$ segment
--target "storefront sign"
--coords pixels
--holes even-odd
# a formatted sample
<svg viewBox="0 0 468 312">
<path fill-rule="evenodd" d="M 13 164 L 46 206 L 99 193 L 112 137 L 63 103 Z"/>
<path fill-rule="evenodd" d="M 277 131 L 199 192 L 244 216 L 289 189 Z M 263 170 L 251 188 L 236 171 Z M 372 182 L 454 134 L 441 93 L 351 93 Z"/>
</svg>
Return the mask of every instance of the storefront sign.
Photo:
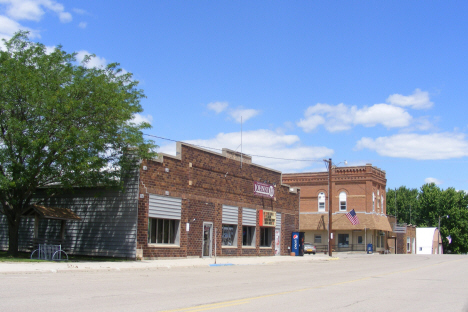
<svg viewBox="0 0 468 312">
<path fill-rule="evenodd" d="M 259 225 L 262 226 L 276 226 L 276 213 L 272 211 L 260 210 L 259 211 Z"/>
<path fill-rule="evenodd" d="M 254 181 L 254 195 L 264 196 L 268 197 L 273 198 L 275 194 L 275 190 L 273 185 L 268 184 L 256 181 Z"/>
</svg>

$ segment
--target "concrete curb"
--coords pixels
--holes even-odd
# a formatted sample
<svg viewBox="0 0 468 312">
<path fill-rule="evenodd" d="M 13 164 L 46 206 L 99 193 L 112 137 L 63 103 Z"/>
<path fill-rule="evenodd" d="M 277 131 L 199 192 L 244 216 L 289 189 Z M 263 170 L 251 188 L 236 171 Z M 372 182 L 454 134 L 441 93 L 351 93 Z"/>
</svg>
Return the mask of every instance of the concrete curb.
<svg viewBox="0 0 468 312">
<path fill-rule="evenodd" d="M 194 267 L 221 267 L 241 265 L 271 265 L 283 263 L 324 261 L 335 260 L 339 258 L 331 258 L 327 256 L 318 256 L 293 257 L 288 256 L 272 257 L 216 257 L 216 264 L 214 258 L 189 258 L 165 260 L 150 260 L 134 261 L 112 262 L 30 262 L 0 262 L 0 274 L 21 274 L 52 273 L 84 272 L 105 271 L 147 270 L 178 268 L 183 267 L 187 268 Z"/>
</svg>

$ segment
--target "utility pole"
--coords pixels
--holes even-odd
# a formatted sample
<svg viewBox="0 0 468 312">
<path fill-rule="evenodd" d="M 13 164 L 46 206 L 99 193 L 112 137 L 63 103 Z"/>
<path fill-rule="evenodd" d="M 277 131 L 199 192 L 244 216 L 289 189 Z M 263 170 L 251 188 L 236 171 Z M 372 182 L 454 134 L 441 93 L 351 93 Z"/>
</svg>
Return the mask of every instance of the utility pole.
<svg viewBox="0 0 468 312">
<path fill-rule="evenodd" d="M 331 236 L 333 235 L 332 230 L 332 193 L 331 191 L 332 187 L 332 183 L 331 179 L 332 175 L 332 160 L 333 159 L 329 158 L 328 163 L 328 198 L 329 196 L 328 204 L 329 222 L 328 227 L 329 231 L 328 240 L 328 245 L 329 255 L 331 258 L 332 254 L 332 249 Z"/>
</svg>

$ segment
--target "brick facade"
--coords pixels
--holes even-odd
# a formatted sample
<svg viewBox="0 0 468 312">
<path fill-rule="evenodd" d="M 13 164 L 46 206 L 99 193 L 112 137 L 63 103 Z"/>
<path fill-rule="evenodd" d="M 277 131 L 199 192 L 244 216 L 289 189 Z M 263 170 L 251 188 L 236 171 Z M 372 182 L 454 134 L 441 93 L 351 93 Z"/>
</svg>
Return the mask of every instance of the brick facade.
<svg viewBox="0 0 468 312">
<path fill-rule="evenodd" d="M 383 251 L 386 247 L 386 241 L 385 237 L 391 229 L 390 225 L 387 219 L 385 203 L 386 197 L 386 175 L 385 171 L 368 164 L 364 166 L 337 167 L 332 165 L 331 171 L 332 177 L 330 184 L 332 203 L 331 209 L 332 213 L 332 228 L 333 238 L 331 243 L 336 251 L 364 251 L 367 243 L 372 243 L 375 251 Z M 328 246 L 328 215 L 329 185 L 328 172 L 312 172 L 310 173 L 283 174 L 283 183 L 301 188 L 300 209 L 300 230 L 305 232 L 306 240 L 323 248 Z M 354 208 L 360 224 L 354 225 L 348 220 L 345 214 Z M 345 206 L 340 207 L 340 195 L 345 198 Z M 320 195 L 324 200 L 323 206 L 319 208 L 319 199 Z M 347 241 L 338 242 L 338 235 Z"/>
<path fill-rule="evenodd" d="M 138 209 L 137 249 L 144 258 L 202 256 L 203 236 L 203 224 L 208 222 L 213 224 L 213 245 L 212 252 L 214 256 L 214 245 L 216 240 L 216 255 L 242 256 L 247 255 L 252 256 L 275 255 L 274 233 L 271 247 L 260 247 L 260 231 L 258 211 L 262 209 L 282 214 L 281 235 L 281 255 L 287 255 L 292 231 L 298 230 L 299 222 L 299 204 L 300 190 L 282 184 L 282 176 L 281 172 L 252 164 L 250 157 L 243 155 L 241 164 L 240 154 L 226 149 L 221 154 L 177 142 L 177 156 L 161 155 L 156 159 L 142 161 L 140 168 L 140 187 Z M 149 194 L 178 198 L 182 198 L 182 204 L 179 231 L 179 244 L 168 245 L 160 244 L 148 244 Z M 222 213 L 223 205 L 238 207 L 237 246 L 222 246 Z M 257 210 L 256 242 L 254 247 L 242 247 L 242 208 L 251 208 Z M 274 198 L 253 195 L 254 181 L 261 181 L 274 186 L 275 193 Z M 189 231 L 186 230 L 189 223 Z"/>
</svg>

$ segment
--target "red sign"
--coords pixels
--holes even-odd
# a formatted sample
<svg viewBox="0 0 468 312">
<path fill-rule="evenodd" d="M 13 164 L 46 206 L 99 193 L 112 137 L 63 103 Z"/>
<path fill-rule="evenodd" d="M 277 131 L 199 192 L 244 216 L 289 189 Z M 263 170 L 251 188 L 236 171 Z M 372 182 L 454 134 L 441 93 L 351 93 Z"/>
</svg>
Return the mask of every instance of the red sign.
<svg viewBox="0 0 468 312">
<path fill-rule="evenodd" d="M 268 184 L 256 181 L 254 181 L 254 195 L 263 196 L 273 198 L 275 194 L 275 190 L 273 185 Z"/>
</svg>

